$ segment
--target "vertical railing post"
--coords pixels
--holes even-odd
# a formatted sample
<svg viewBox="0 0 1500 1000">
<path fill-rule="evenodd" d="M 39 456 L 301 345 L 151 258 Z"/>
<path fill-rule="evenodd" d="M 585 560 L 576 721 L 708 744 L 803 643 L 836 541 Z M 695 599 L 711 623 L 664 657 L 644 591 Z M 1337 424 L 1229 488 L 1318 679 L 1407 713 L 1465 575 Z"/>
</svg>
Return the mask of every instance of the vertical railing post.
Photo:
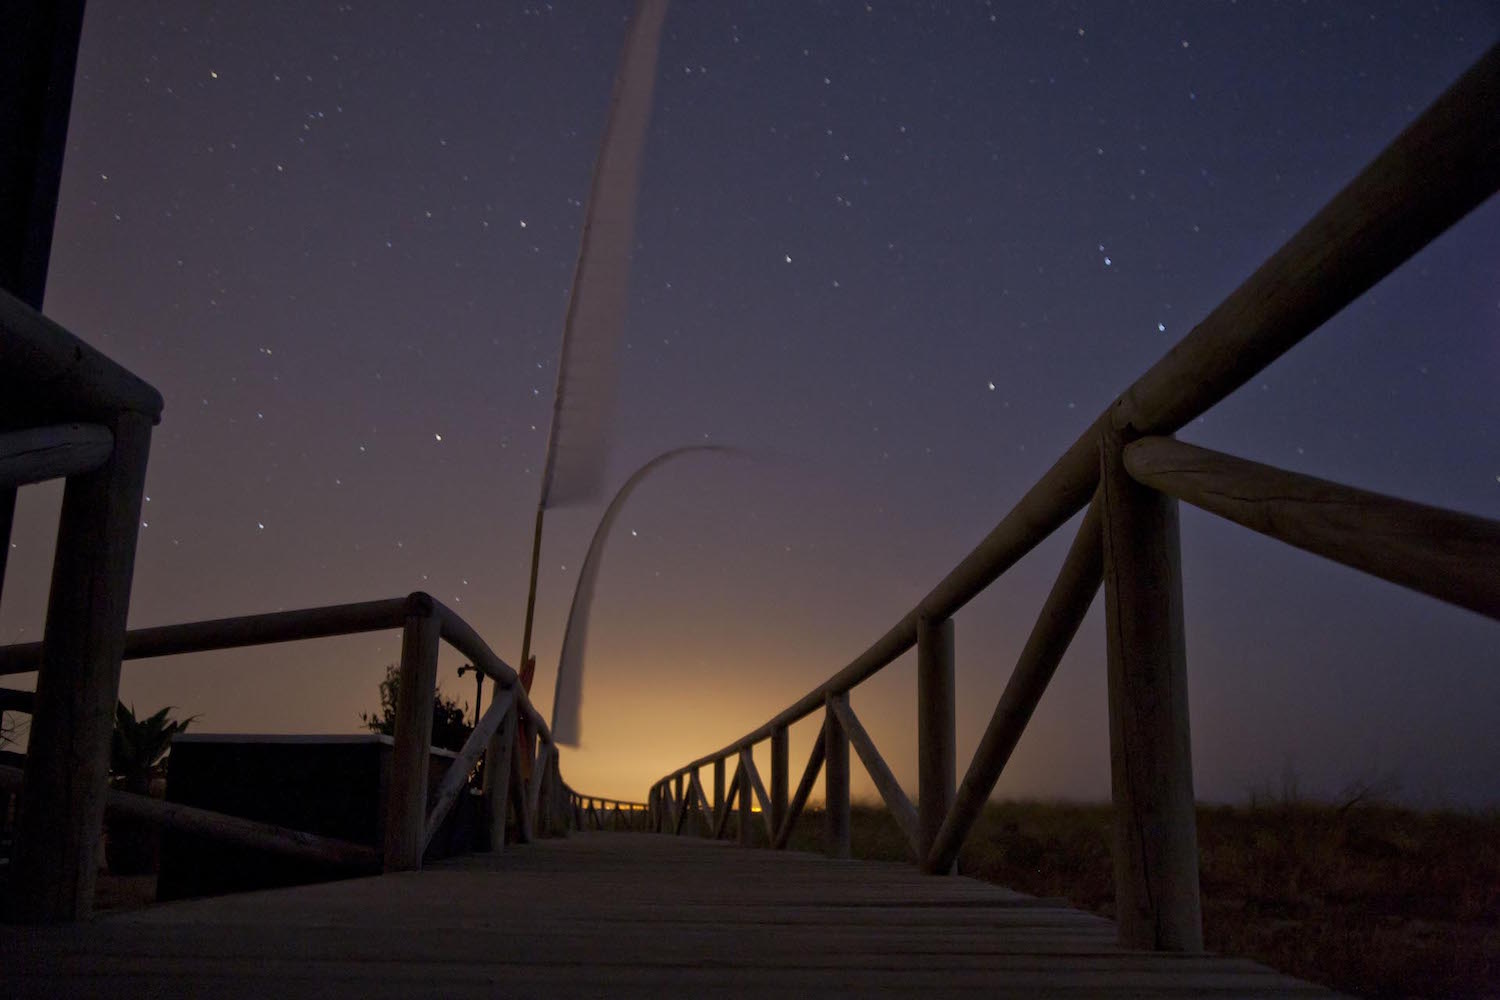
<svg viewBox="0 0 1500 1000">
<path fill-rule="evenodd" d="M 409 598 L 403 632 L 398 682 L 394 738 L 388 790 L 383 862 L 385 871 L 420 869 L 424 838 L 433 713 L 441 625 L 430 596 L 418 593 Z"/>
<path fill-rule="evenodd" d="M 506 833 L 507 809 L 510 798 L 510 781 L 512 769 L 512 758 L 516 751 L 517 704 L 513 701 L 487 749 L 484 779 L 484 803 L 488 820 L 489 843 L 491 851 L 503 851 Z"/>
<path fill-rule="evenodd" d="M 773 729 L 770 741 L 771 751 L 771 785 L 770 792 L 771 814 L 771 830 L 779 830 L 788 810 L 789 800 L 788 772 L 789 768 L 789 742 L 788 729 L 785 725 Z"/>
<path fill-rule="evenodd" d="M 951 618 L 935 621 L 924 615 L 917 620 L 917 676 L 919 779 L 919 852 L 923 871 L 929 874 L 952 874 L 953 865 L 942 871 L 929 867 L 927 858 L 956 795 L 955 698 L 954 663 L 954 627 Z"/>
<path fill-rule="evenodd" d="M 713 766 L 713 816 L 710 821 L 711 824 L 717 820 L 723 805 L 726 788 L 726 761 L 724 757 L 714 759 Z"/>
<path fill-rule="evenodd" d="M 686 824 L 682 821 L 682 814 L 686 807 L 685 796 L 685 774 L 680 772 L 674 777 L 673 790 L 673 803 L 672 820 L 674 833 L 679 833 L 686 828 Z"/>
<path fill-rule="evenodd" d="M 1109 718 L 1114 813 L 1114 866 L 1117 923 L 1121 945 L 1134 948 L 1196 952 L 1203 948 L 1195 807 L 1192 779 L 1177 501 L 1134 482 L 1122 462 L 1123 435 L 1109 432 L 1102 441 L 1101 465 Z"/>
<path fill-rule="evenodd" d="M 511 772 L 509 780 L 512 812 L 514 816 L 515 842 L 519 844 L 530 844 L 534 837 L 534 819 L 530 807 L 528 762 L 535 762 L 535 738 L 530 718 L 518 714 L 517 725 L 517 737 L 511 757 Z"/>
<path fill-rule="evenodd" d="M 92 908 L 126 624 L 152 423 L 146 415 L 122 411 L 113 422 L 114 448 L 107 462 L 97 470 L 68 478 L 64 490 L 29 741 L 6 904 L 9 918 L 30 923 L 86 919 Z"/>
<path fill-rule="evenodd" d="M 850 826 L 850 772 L 848 738 L 832 708 L 825 706 L 824 742 L 825 749 L 824 772 L 825 796 L 825 852 L 829 857 L 843 859 L 851 857 Z M 825 703 L 840 700 L 847 703 L 847 693 L 830 694 L 825 697 Z"/>
<path fill-rule="evenodd" d="M 753 748 L 742 748 L 739 769 L 740 780 L 738 794 L 739 798 L 738 809 L 738 842 L 740 846 L 749 847 L 753 842 L 753 799 L 752 784 L 743 759 Z"/>
<path fill-rule="evenodd" d="M 492 736 L 486 748 L 482 788 L 485 812 L 489 819 L 489 838 L 491 851 L 503 850 L 505 834 L 511 760 L 516 751 L 517 732 L 516 728 L 517 706 L 513 704 L 505 719 Z M 492 701 L 502 695 L 502 689 L 498 682 L 492 685 Z"/>
<path fill-rule="evenodd" d="M 563 807 L 563 786 L 560 771 L 560 754 L 555 744 L 553 751 L 549 756 L 547 796 L 547 807 L 554 837 L 567 837 L 566 816 Z"/>
<path fill-rule="evenodd" d="M 12 531 L 18 489 L 14 487 L 5 488 L 0 487 L 0 597 L 3 597 L 3 587 Z"/>
</svg>

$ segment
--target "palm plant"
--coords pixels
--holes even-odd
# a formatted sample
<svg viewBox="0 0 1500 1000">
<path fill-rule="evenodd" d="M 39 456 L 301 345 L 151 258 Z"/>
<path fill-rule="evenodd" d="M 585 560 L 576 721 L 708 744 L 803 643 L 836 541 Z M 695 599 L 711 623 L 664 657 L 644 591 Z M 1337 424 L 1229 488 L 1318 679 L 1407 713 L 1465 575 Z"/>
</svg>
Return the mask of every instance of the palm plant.
<svg viewBox="0 0 1500 1000">
<path fill-rule="evenodd" d="M 132 707 L 118 702 L 111 754 L 111 774 L 114 787 L 140 794 L 148 794 L 151 780 L 169 751 L 172 738 L 185 730 L 196 717 L 178 721 L 168 719 L 173 706 L 167 706 L 151 716 L 138 719 Z"/>
<path fill-rule="evenodd" d="M 111 750 L 111 783 L 114 788 L 142 795 L 149 794 L 152 777 L 157 775 L 169 751 L 172 738 L 185 730 L 195 717 L 178 721 L 169 719 L 171 705 L 148 717 L 138 719 L 132 707 L 118 703 Z M 106 852 L 109 869 L 117 875 L 146 874 L 154 870 L 158 843 L 156 831 L 137 821 L 116 817 L 109 823 Z"/>
</svg>

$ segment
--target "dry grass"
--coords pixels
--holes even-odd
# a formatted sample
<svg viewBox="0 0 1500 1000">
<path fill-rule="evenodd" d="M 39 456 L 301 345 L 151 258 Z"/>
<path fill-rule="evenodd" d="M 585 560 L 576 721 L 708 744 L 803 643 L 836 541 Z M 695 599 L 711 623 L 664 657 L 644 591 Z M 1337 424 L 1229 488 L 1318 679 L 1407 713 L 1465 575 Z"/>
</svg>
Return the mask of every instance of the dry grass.
<svg viewBox="0 0 1500 1000">
<path fill-rule="evenodd" d="M 1198 813 L 1206 943 L 1213 952 L 1250 957 L 1288 973 L 1365 997 L 1500 997 L 1500 813 L 1421 812 L 1384 804 L 1360 802 L 1340 808 L 1300 800 L 1238 807 L 1202 806 Z M 1023 802 L 991 804 L 976 824 L 961 856 L 960 869 L 967 874 L 1039 896 L 1066 898 L 1081 908 L 1111 917 L 1113 900 L 1109 806 Z M 885 809 L 854 807 L 851 840 L 857 857 L 908 861 L 905 843 Z M 792 847 L 821 851 L 822 815 L 810 811 L 798 824 Z"/>
</svg>

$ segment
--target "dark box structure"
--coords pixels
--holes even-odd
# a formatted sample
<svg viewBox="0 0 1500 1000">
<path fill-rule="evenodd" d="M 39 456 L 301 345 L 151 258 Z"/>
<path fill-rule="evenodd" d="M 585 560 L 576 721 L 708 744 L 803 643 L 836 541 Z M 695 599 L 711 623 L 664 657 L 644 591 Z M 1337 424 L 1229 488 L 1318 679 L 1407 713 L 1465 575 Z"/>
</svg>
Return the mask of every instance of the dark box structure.
<svg viewBox="0 0 1500 1000">
<path fill-rule="evenodd" d="M 174 739 L 169 761 L 165 795 L 166 800 L 379 848 L 382 842 L 393 740 L 381 735 L 295 735 L 183 734 Z M 168 830 L 162 836 L 157 896 L 163 900 L 285 886 L 350 877 L 350 869 L 223 843 L 208 837 Z M 463 794 L 431 843 L 426 858 L 430 860 L 473 848 L 483 836 L 478 824 L 483 813 L 471 795 Z M 430 756 L 429 799 L 456 755 L 434 747 Z"/>
</svg>

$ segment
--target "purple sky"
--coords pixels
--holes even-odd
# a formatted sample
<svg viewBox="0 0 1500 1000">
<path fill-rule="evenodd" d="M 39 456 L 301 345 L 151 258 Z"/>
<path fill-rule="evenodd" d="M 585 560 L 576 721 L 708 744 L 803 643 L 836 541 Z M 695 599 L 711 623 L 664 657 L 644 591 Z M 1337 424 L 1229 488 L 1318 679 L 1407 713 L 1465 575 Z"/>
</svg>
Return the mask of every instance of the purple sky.
<svg viewBox="0 0 1500 1000">
<path fill-rule="evenodd" d="M 1238 284 L 1494 40 L 1499 19 L 1490 3 L 1073 5 L 679 2 L 669 11 L 641 193 L 609 488 L 659 450 L 705 441 L 747 448 L 755 459 L 685 458 L 637 490 L 606 553 L 589 645 L 583 747 L 564 758 L 569 781 L 591 794 L 642 798 L 651 779 L 754 728 L 866 648 L 967 552 L 1109 401 Z M 153 383 L 168 401 L 153 449 L 131 618 L 136 626 L 429 591 L 464 614 L 507 660 L 518 656 L 530 535 L 567 286 L 628 4 L 96 3 L 85 25 L 47 305 L 49 314 Z M 1495 624 L 1184 509 L 1183 542 L 1196 782 L 1200 798 L 1234 801 L 1291 773 L 1315 793 L 1375 780 L 1418 802 L 1500 803 L 1500 637 Z M 1500 206 L 1489 203 L 1181 436 L 1230 453 L 1437 505 L 1500 518 Z M 203 731 L 352 732 L 398 646 L 392 634 L 126 665 L 122 696 L 144 710 L 174 704 Z M 1101 602 L 1097 602 L 1006 773 L 999 794 L 1085 798 L 1108 795 Z M 1063 531 L 957 616 L 960 764 L 966 763 L 1072 534 Z M 0 641 L 39 638 L 59 489 L 22 491 Z M 571 588 L 599 508 L 549 514 L 540 579 L 537 702 L 546 712 Z M 902 781 L 915 784 L 914 679 L 909 656 L 854 692 L 853 702 Z M 474 692 L 446 658 L 441 683 L 464 701 Z M 817 728 L 793 729 L 795 767 Z"/>
</svg>

